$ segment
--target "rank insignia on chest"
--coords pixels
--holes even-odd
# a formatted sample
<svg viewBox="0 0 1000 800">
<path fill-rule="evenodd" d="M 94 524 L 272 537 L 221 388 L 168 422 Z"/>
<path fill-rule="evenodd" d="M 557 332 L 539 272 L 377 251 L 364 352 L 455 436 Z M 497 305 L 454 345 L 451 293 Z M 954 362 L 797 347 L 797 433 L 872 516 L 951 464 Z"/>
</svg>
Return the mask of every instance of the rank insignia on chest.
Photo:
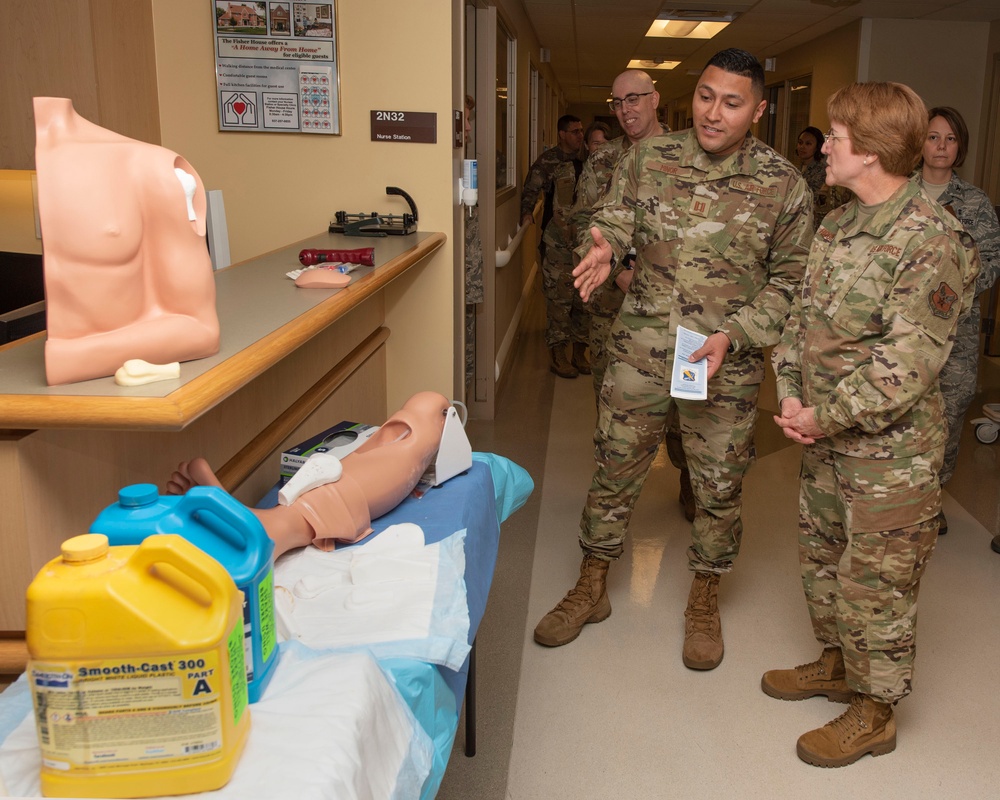
<svg viewBox="0 0 1000 800">
<path fill-rule="evenodd" d="M 712 202 L 711 198 L 696 195 L 692 198 L 690 212 L 691 216 L 708 217 Z"/>
<path fill-rule="evenodd" d="M 953 315 L 955 303 L 959 298 L 958 294 L 945 282 L 941 282 L 938 288 L 932 291 L 928 296 L 928 300 L 930 308 L 933 314 L 939 318 L 948 319 Z"/>
</svg>

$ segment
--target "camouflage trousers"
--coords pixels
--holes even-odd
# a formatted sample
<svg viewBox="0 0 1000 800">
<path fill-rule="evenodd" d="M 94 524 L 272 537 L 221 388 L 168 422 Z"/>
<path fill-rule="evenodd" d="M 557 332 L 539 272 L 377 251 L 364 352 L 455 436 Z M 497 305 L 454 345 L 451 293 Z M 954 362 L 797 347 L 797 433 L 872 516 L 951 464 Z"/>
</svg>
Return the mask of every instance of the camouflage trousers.
<svg viewBox="0 0 1000 800">
<path fill-rule="evenodd" d="M 966 413 L 976 395 L 980 344 L 979 334 L 981 313 L 977 303 L 968 315 L 959 320 L 954 344 L 947 360 L 939 375 L 940 386 L 944 403 L 948 435 L 940 477 L 940 483 L 943 487 L 951 478 L 954 472 Z"/>
<path fill-rule="evenodd" d="M 590 363 L 598 408 L 600 407 L 600 397 L 605 373 L 610 355 L 607 346 L 608 335 L 615 318 L 591 313 L 590 320 Z M 687 468 L 681 437 L 676 405 L 672 405 L 667 416 L 667 431 L 665 437 L 665 444 L 669 459 L 674 467 L 682 470 Z"/>
<path fill-rule="evenodd" d="M 550 348 L 568 342 L 588 343 L 589 315 L 579 294 L 573 285 L 573 264 L 571 250 L 547 246 L 542 264 L 542 289 L 546 304 L 546 318 L 545 345 Z"/>
<path fill-rule="evenodd" d="M 742 479 L 754 456 L 753 437 L 756 418 L 757 385 L 725 385 L 725 394 L 710 394 L 706 401 L 679 401 L 669 396 L 669 377 L 650 374 L 612 356 L 608 366 L 600 398 L 597 427 L 594 435 L 596 469 L 581 520 L 581 547 L 607 561 L 621 557 L 631 515 L 658 448 L 668 428 L 670 415 L 676 413 L 684 458 L 689 469 L 697 508 L 688 555 L 691 570 L 722 573 L 730 571 L 739 550 L 742 535 L 741 504 Z"/>
<path fill-rule="evenodd" d="M 803 586 L 815 636 L 825 646 L 840 647 L 844 656 L 848 685 L 855 691 L 890 703 L 911 692 L 915 649 L 917 598 L 921 579 L 936 542 L 941 494 L 937 479 L 944 447 L 919 456 L 881 460 L 846 457 L 816 443 L 803 449 L 799 501 L 799 554 Z"/>
<path fill-rule="evenodd" d="M 607 346 L 608 337 L 611 327 L 615 320 L 615 316 L 607 316 L 591 313 L 589 317 L 589 361 L 591 369 L 595 395 L 599 399 L 602 385 L 609 358 L 609 352 Z"/>
</svg>

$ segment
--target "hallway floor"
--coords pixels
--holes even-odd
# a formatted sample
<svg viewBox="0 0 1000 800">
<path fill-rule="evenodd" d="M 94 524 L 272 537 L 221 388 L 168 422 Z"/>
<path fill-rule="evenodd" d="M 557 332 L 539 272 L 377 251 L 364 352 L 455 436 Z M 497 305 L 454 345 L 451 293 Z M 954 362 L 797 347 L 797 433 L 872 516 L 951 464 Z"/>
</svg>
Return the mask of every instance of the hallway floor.
<svg viewBox="0 0 1000 800">
<path fill-rule="evenodd" d="M 473 447 L 510 457 L 529 471 L 537 486 L 527 505 L 504 524 L 494 583 L 478 640 L 478 755 L 465 758 L 462 727 L 438 797 L 444 800 L 560 800 L 564 798 L 830 798 L 848 796 L 864 786 L 884 796 L 995 798 L 1000 780 L 1000 694 L 997 690 L 1000 636 L 1000 557 L 989 549 L 990 538 L 1000 530 L 1000 444 L 979 445 L 967 424 L 956 475 L 946 490 L 945 507 L 951 531 L 940 539 L 922 586 L 914 693 L 897 706 L 898 740 L 896 752 L 840 769 L 819 769 L 802 763 L 794 754 L 797 736 L 838 716 L 846 707 L 817 697 L 800 703 L 775 700 L 760 692 L 759 679 L 764 670 L 812 661 L 821 650 L 812 635 L 799 581 L 796 545 L 796 502 L 799 447 L 784 439 L 770 418 L 777 402 L 764 391 L 757 439 L 758 459 L 745 480 L 743 550 L 733 572 L 722 579 L 720 599 L 726 654 L 722 664 L 712 672 L 689 671 L 681 663 L 684 606 L 690 583 L 685 554 L 690 532 L 679 505 L 677 473 L 661 451 L 634 514 L 626 555 L 611 567 L 608 584 L 614 613 L 603 623 L 586 626 L 576 642 L 551 650 L 532 641 L 533 627 L 575 582 L 579 570 L 578 521 L 592 472 L 593 391 L 589 376 L 565 381 L 550 375 L 536 308 L 515 356 L 514 372 L 501 394 L 497 419 L 468 424 Z M 986 359 L 980 370 L 981 391 L 968 416 L 979 416 L 981 401 L 1000 402 L 1000 359 Z"/>
</svg>

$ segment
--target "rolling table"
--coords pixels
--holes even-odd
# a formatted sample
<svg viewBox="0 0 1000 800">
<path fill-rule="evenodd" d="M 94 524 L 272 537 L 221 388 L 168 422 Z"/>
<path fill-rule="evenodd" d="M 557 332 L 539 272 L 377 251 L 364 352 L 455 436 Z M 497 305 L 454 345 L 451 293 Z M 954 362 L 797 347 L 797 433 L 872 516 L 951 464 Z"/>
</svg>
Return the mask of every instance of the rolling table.
<svg viewBox="0 0 1000 800">
<path fill-rule="evenodd" d="M 465 543 L 465 580 L 469 614 L 469 643 L 473 649 L 459 671 L 410 659 L 380 659 L 379 663 L 391 674 L 399 691 L 421 724 L 434 741 L 434 765 L 421 794 L 422 798 L 434 798 L 444 774 L 457 730 L 459 707 L 457 698 L 465 697 L 466 721 L 465 754 L 472 757 L 476 751 L 476 709 L 475 640 L 479 624 L 485 611 L 498 551 L 500 523 L 524 503 L 533 488 L 532 480 L 522 468 L 505 458 L 491 454 L 474 453 L 472 469 L 430 490 L 421 498 L 409 497 L 392 511 L 373 522 L 374 537 L 396 523 L 415 523 L 423 529 L 426 543 L 432 544 L 464 528 L 467 532 Z M 277 501 L 277 486 L 259 503 L 260 507 L 274 506 Z"/>
</svg>

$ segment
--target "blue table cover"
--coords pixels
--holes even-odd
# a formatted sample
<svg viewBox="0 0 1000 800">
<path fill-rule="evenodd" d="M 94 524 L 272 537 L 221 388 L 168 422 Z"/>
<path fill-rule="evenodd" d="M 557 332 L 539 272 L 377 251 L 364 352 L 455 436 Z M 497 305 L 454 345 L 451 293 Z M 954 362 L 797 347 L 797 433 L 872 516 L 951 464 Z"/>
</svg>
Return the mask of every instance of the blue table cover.
<svg viewBox="0 0 1000 800">
<path fill-rule="evenodd" d="M 497 557 L 500 523 L 522 506 L 533 489 L 533 482 L 525 470 L 510 460 L 494 454 L 474 453 L 471 469 L 428 491 L 420 498 L 410 496 L 389 513 L 372 522 L 376 535 L 395 524 L 412 523 L 422 527 L 426 543 L 434 543 L 462 529 L 467 531 L 465 543 L 465 580 L 470 620 L 469 643 L 473 643 L 485 609 Z M 434 762 L 421 794 L 422 800 L 428 800 L 436 795 L 448 763 L 458 725 L 460 709 L 468 678 L 469 660 L 457 671 L 410 659 L 380 659 L 379 663 L 390 676 L 420 724 L 434 741 Z M 277 485 L 257 505 L 262 508 L 276 505 L 278 489 Z"/>
</svg>

